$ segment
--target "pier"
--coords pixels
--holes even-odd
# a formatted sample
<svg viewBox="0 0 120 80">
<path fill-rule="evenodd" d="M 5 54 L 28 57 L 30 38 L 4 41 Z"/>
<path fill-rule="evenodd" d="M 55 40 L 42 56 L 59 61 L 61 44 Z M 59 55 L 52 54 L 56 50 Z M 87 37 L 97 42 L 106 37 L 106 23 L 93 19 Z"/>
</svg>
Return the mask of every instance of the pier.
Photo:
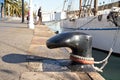
<svg viewBox="0 0 120 80">
<path fill-rule="evenodd" d="M 52 49 L 48 49 L 46 46 L 46 41 L 52 36 L 57 35 L 46 26 L 44 25 L 36 25 L 34 30 L 34 34 L 29 48 L 28 50 L 28 54 L 27 58 L 28 64 L 27 66 L 30 71 L 29 72 L 25 72 L 21 74 L 20 79 L 21 80 L 34 80 L 32 79 L 37 80 L 105 80 L 99 73 L 95 72 L 87 72 L 71 71 L 69 70 L 68 65 L 70 62 L 69 58 L 69 54 L 70 50 L 63 48 Z"/>
</svg>

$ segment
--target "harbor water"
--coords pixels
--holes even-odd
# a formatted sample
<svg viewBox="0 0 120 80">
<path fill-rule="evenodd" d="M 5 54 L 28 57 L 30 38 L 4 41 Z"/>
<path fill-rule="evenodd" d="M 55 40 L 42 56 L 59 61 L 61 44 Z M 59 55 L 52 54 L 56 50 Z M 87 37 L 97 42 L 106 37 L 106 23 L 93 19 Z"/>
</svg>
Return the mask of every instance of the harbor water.
<svg viewBox="0 0 120 80">
<path fill-rule="evenodd" d="M 98 72 L 107 80 L 120 80 L 120 63 L 119 65 L 120 61 L 120 54 L 118 55 L 114 55 L 114 54 L 113 52 L 108 61 L 108 64 L 104 67 L 103 72 Z M 101 61 L 102 60 L 107 56 L 108 52 L 105 52 L 98 50 L 93 49 L 92 52 L 93 56 L 96 62 L 97 61 Z M 47 26 L 55 32 L 58 31 L 60 33 L 61 32 L 60 23 L 61 22 L 49 22 L 44 24 L 48 25 Z M 99 67 L 102 65 L 94 65 Z"/>
<path fill-rule="evenodd" d="M 120 68 L 119 70 L 120 66 L 120 63 L 119 65 L 120 60 L 120 56 L 118 55 L 114 55 L 113 56 L 114 52 L 109 59 L 108 62 L 108 63 L 104 68 L 102 73 L 99 73 L 107 80 L 120 80 Z M 93 52 L 93 56 L 95 60 L 96 61 L 100 61 L 104 59 L 107 55 L 108 52 L 99 51 L 97 50 L 93 50 L 92 54 Z M 95 66 L 99 66 L 101 65 L 97 65 Z"/>
</svg>

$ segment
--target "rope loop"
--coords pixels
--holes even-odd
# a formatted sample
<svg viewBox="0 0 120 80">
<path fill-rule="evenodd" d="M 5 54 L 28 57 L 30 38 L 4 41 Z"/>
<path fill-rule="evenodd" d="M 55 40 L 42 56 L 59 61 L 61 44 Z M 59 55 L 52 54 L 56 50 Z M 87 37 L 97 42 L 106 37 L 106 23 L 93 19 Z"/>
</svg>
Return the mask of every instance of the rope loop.
<svg viewBox="0 0 120 80">
<path fill-rule="evenodd" d="M 72 54 L 70 55 L 70 59 L 76 62 L 84 64 L 94 64 L 94 58 L 92 58 L 84 57 Z"/>
</svg>

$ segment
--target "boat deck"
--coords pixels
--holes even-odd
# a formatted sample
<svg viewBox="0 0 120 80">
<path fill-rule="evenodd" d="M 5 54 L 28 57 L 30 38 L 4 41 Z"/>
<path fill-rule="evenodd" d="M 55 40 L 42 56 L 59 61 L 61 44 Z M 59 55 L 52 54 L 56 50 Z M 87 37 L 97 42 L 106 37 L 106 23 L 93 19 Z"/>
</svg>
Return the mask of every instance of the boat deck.
<svg viewBox="0 0 120 80">
<path fill-rule="evenodd" d="M 34 34 L 34 35 L 31 42 L 28 52 L 28 58 L 27 56 L 28 63 L 28 67 L 30 71 L 31 72 L 26 72 L 22 73 L 21 78 L 20 76 L 20 80 L 34 80 L 32 79 L 37 80 L 105 80 L 99 73 L 95 72 L 76 72 L 72 71 L 72 73 L 67 66 L 68 66 L 70 62 L 69 57 L 69 52 L 64 48 L 52 49 L 48 49 L 46 46 L 46 40 L 50 38 L 50 37 L 55 35 L 55 33 L 50 30 L 47 26 L 43 25 L 38 25 L 35 27 Z"/>
</svg>

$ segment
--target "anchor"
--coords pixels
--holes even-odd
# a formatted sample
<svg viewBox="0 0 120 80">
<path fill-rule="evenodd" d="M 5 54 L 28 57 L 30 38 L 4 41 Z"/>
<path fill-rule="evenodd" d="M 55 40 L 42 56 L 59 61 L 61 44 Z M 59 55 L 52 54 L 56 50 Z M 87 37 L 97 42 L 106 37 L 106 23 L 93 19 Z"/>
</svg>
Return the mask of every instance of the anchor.
<svg viewBox="0 0 120 80">
<path fill-rule="evenodd" d="M 94 64 L 94 58 L 92 58 L 92 36 L 88 35 L 89 34 L 82 33 L 78 31 L 72 31 L 70 32 L 64 32 L 56 35 L 47 40 L 46 44 L 48 48 L 53 49 L 55 48 L 66 47 L 70 48 L 72 51 L 70 54 L 70 56 L 71 64 L 67 66 L 69 67 L 68 68 L 72 71 L 81 71 L 88 72 L 95 71 L 95 70 L 92 65 Z"/>
</svg>

